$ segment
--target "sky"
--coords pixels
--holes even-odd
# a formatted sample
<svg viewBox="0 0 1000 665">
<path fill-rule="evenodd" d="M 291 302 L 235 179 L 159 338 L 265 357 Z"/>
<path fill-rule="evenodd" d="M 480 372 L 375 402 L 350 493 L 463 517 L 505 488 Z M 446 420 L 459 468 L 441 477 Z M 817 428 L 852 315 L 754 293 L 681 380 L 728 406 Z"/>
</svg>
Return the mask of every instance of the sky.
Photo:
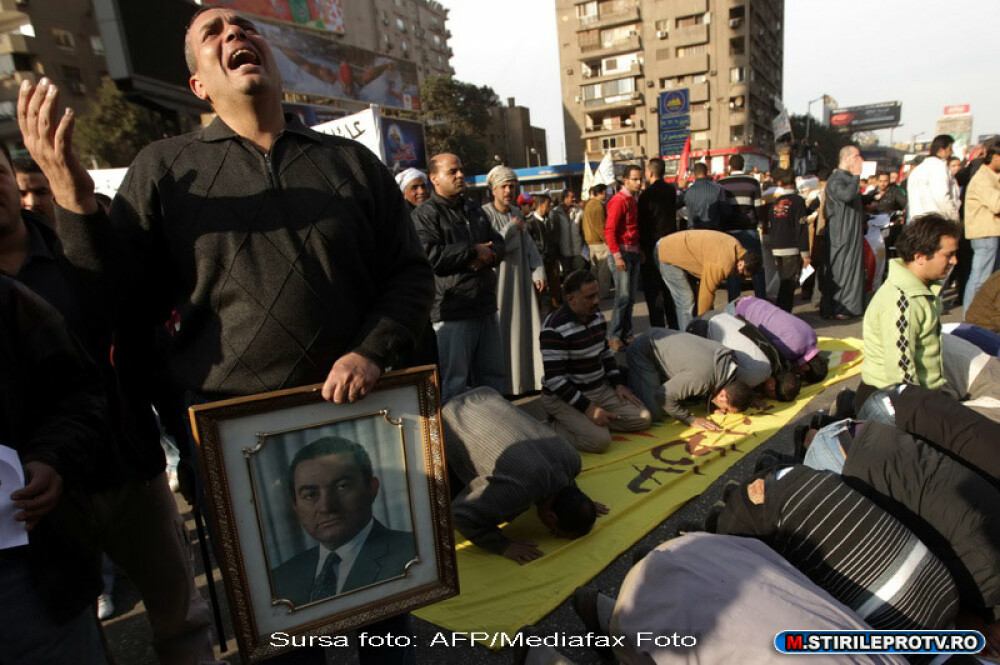
<svg viewBox="0 0 1000 665">
<path fill-rule="evenodd" d="M 1000 19 L 999 0 L 785 0 L 784 102 L 790 113 L 804 114 L 809 100 L 828 94 L 842 107 L 896 100 L 902 102 L 902 126 L 892 131 L 893 142 L 909 141 L 914 133 L 923 132 L 918 141 L 930 140 L 944 105 L 971 104 L 973 117 L 973 141 L 981 134 L 1000 133 L 1000 79 L 996 75 L 998 59 L 988 32 Z M 447 27 L 452 33 L 453 65 L 458 79 L 492 87 L 503 101 L 512 96 L 531 111 L 532 124 L 546 129 L 550 163 L 566 161 L 554 0 L 505 0 L 501 3 L 478 0 L 440 0 L 450 11 Z M 889 130 L 877 132 L 883 144 L 889 140 Z M 819 116 L 819 103 L 812 105 L 813 116 Z M 579 161 L 583 155 L 570 155 L 568 161 Z M 987 30 L 978 36 L 977 27 Z"/>
</svg>

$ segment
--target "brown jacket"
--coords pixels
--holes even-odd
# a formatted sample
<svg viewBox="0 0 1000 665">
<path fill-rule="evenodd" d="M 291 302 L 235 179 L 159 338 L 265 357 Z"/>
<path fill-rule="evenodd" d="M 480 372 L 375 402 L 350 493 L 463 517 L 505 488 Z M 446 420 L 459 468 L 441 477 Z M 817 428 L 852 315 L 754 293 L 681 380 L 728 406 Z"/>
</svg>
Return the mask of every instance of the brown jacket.
<svg viewBox="0 0 1000 665">
<path fill-rule="evenodd" d="M 966 192 L 964 217 L 965 235 L 967 239 L 975 239 L 1000 236 L 1000 174 L 995 173 L 984 164 L 976 172 L 969 183 Z"/>
<path fill-rule="evenodd" d="M 660 240 L 658 248 L 660 261 L 680 268 L 701 280 L 698 297 L 698 315 L 703 314 L 713 308 L 716 289 L 735 271 L 737 263 L 747 252 L 735 238 L 726 233 L 710 230 L 687 230 L 668 235 Z"/>
<path fill-rule="evenodd" d="M 965 322 L 985 328 L 1000 334 L 1000 270 L 992 274 L 983 284 L 977 292 L 972 302 L 968 307 L 965 314 Z"/>
<path fill-rule="evenodd" d="M 587 245 L 601 245 L 605 244 L 604 233 L 606 218 L 606 212 L 604 202 L 596 198 L 591 197 L 585 205 L 583 215 L 583 225 L 584 238 Z"/>
</svg>

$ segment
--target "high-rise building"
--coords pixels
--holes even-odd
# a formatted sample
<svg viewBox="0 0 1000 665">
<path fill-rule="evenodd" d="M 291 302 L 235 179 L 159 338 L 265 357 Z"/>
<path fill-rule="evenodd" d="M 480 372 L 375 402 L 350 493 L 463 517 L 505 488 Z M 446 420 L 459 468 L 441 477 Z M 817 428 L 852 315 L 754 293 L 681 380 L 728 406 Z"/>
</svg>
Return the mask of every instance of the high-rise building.
<svg viewBox="0 0 1000 665">
<path fill-rule="evenodd" d="M 0 139 L 16 150 L 20 145 L 15 113 L 19 82 L 49 76 L 63 91 L 62 105 L 72 105 L 81 115 L 86 112 L 86 97 L 100 86 L 101 77 L 107 75 L 133 100 L 162 113 L 180 132 L 194 127 L 210 108 L 191 94 L 182 49 L 184 27 L 198 6 L 225 6 L 252 16 L 270 40 L 283 77 L 287 101 L 313 106 L 328 117 L 363 110 L 373 103 L 405 112 L 419 110 L 419 81 L 429 75 L 454 73 L 446 24 L 448 10 L 434 0 L 273 0 L 267 3 L 243 0 L 0 0 Z"/>
<path fill-rule="evenodd" d="M 512 168 L 520 168 L 548 165 L 547 146 L 545 130 L 531 125 L 530 111 L 527 107 L 516 105 L 514 98 L 508 98 L 506 106 L 490 107 L 491 121 L 485 135 L 490 153 L 489 157 Z"/>
<path fill-rule="evenodd" d="M 648 158 L 660 154 L 661 138 L 669 149 L 662 154 L 677 154 L 677 138 L 690 133 L 692 150 L 709 150 L 752 145 L 770 153 L 775 142 L 771 126 L 782 93 L 784 0 L 555 0 L 557 19 L 567 156 L 570 162 L 585 155 L 594 160 L 610 149 L 615 159 Z M 659 101 L 662 92 L 687 90 L 689 108 L 681 122 L 665 127 L 667 135 L 661 137 Z"/>
</svg>

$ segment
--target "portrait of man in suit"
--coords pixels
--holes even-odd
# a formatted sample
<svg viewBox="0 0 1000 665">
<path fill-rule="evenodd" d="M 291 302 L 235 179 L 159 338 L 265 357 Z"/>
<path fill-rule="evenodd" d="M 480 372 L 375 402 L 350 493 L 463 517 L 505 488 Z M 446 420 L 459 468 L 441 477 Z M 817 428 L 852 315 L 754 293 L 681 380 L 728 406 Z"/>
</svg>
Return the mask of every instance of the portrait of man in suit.
<svg viewBox="0 0 1000 665">
<path fill-rule="evenodd" d="M 373 516 L 372 505 L 380 489 L 380 480 L 374 475 L 370 455 L 360 444 L 342 437 L 326 436 L 305 445 L 293 458 L 288 469 L 288 485 L 291 489 L 292 508 L 301 526 L 317 544 L 275 567 L 271 572 L 276 598 L 292 601 L 298 607 L 403 575 L 407 563 L 416 558 L 413 532 L 389 529 Z"/>
</svg>

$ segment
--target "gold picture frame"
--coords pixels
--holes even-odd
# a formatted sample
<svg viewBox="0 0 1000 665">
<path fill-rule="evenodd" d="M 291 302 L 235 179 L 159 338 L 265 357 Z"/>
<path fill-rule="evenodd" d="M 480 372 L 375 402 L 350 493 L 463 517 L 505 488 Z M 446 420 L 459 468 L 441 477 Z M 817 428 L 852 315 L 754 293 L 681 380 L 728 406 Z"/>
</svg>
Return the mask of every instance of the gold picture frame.
<svg viewBox="0 0 1000 665">
<path fill-rule="evenodd" d="M 190 410 L 220 567 L 228 596 L 240 651 L 247 662 L 257 662 L 291 649 L 292 638 L 339 635 L 459 594 L 448 484 L 442 438 L 437 372 L 429 366 L 385 374 L 366 398 L 356 403 L 336 405 L 322 399 L 318 385 L 193 406 Z M 319 581 L 330 547 L 336 553 L 333 580 Z M 314 470 L 321 480 L 309 480 Z"/>
</svg>

